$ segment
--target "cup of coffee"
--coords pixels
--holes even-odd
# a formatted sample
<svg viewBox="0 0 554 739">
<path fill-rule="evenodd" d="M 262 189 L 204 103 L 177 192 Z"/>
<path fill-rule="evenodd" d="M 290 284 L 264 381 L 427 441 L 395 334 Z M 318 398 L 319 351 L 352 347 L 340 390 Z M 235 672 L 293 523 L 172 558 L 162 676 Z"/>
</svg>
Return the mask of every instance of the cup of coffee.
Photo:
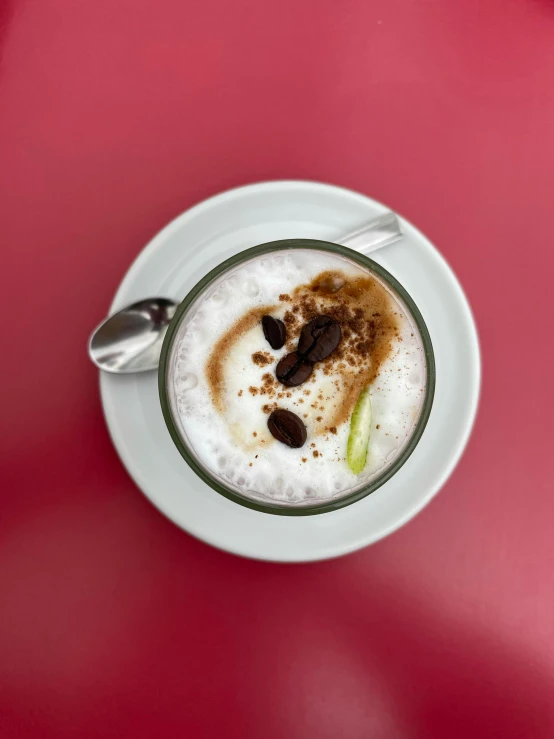
<svg viewBox="0 0 554 739">
<path fill-rule="evenodd" d="M 432 408 L 435 384 L 435 366 L 431 338 L 417 306 L 397 280 L 373 260 L 349 248 L 322 241 L 295 239 L 273 242 L 250 248 L 224 261 L 199 281 L 179 306 L 165 337 L 159 371 L 159 389 L 163 414 L 172 439 L 187 464 L 215 491 L 239 504 L 268 513 L 286 515 L 320 514 L 354 503 L 381 487 L 408 459 L 422 435 Z"/>
</svg>

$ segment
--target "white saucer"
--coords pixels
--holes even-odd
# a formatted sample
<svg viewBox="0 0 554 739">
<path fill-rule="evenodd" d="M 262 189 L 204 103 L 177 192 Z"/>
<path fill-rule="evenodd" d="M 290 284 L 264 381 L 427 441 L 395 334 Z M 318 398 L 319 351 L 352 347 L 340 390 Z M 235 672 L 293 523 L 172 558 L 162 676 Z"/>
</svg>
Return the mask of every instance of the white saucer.
<svg viewBox="0 0 554 739">
<path fill-rule="evenodd" d="M 197 478 L 175 448 L 164 423 L 159 402 L 156 373 L 120 376 L 101 373 L 101 394 L 106 420 L 116 449 L 131 476 L 154 505 L 181 528 L 212 545 L 243 556 L 272 561 L 314 561 L 348 553 L 381 539 L 409 520 L 427 504 L 449 477 L 465 448 L 476 415 L 480 383 L 480 356 L 477 334 L 470 308 L 455 275 L 432 244 L 408 222 L 402 219 L 405 239 L 370 255 L 400 280 L 420 308 L 431 334 L 435 352 L 437 376 L 434 405 L 426 430 L 414 453 L 394 477 L 369 497 L 338 511 L 307 517 L 274 516 L 247 509 L 222 497 Z M 364 196 L 338 187 L 315 183 L 278 181 L 251 185 L 226 192 L 201 203 L 175 219 L 146 246 L 130 268 L 118 290 L 110 312 L 150 295 L 182 299 L 199 279 L 222 260 L 247 247 L 274 240 L 295 237 L 319 238 L 332 241 L 386 210 L 384 206 Z"/>
</svg>

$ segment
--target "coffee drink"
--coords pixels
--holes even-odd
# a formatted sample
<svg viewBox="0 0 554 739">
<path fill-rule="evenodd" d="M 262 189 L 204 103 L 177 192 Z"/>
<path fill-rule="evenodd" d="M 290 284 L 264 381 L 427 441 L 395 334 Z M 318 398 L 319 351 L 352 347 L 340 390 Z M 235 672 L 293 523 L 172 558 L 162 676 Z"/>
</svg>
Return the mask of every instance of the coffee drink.
<svg viewBox="0 0 554 739">
<path fill-rule="evenodd" d="M 169 357 L 168 396 L 179 433 L 194 459 L 217 481 L 244 498 L 284 506 L 308 506 L 338 499 L 362 488 L 383 474 L 405 450 L 419 419 L 425 396 L 427 368 L 422 339 L 415 321 L 404 302 L 381 277 L 340 253 L 300 248 L 268 252 L 241 263 L 220 275 L 191 303 L 178 327 Z M 362 391 L 370 387 L 372 412 L 367 459 L 358 475 L 348 463 L 347 448 L 353 412 Z"/>
</svg>

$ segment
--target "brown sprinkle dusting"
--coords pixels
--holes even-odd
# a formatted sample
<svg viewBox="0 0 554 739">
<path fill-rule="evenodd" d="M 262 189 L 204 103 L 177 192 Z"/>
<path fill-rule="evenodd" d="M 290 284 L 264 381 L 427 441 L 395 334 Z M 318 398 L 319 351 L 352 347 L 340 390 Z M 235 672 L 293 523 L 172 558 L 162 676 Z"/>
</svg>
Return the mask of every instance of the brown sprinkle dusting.
<svg viewBox="0 0 554 739">
<path fill-rule="evenodd" d="M 338 321 L 342 330 L 342 341 L 334 352 L 326 359 L 319 363 L 317 371 L 327 376 L 339 375 L 340 382 L 333 376 L 333 396 L 330 400 L 325 392 L 317 392 L 317 401 L 311 407 L 320 412 L 326 410 L 325 425 L 317 427 L 315 434 L 336 434 L 339 426 L 348 421 L 361 391 L 377 377 L 382 365 L 391 354 L 397 351 L 399 338 L 399 320 L 394 311 L 394 303 L 387 291 L 371 273 L 353 277 L 336 270 L 318 274 L 310 284 L 299 285 L 290 294 L 284 293 L 279 296 L 280 303 L 288 302 L 283 320 L 287 327 L 287 343 L 295 350 L 302 326 L 318 315 L 326 314 Z M 235 343 L 258 323 L 262 316 L 274 312 L 277 306 L 266 305 L 251 309 L 241 318 L 216 342 L 206 365 L 206 374 L 214 405 L 219 412 L 225 412 L 225 363 Z M 253 396 L 260 395 L 272 400 L 291 397 L 297 404 L 304 401 L 297 395 L 309 396 L 311 391 L 304 388 L 296 392 L 283 391 L 275 380 L 273 367 L 268 367 L 276 360 L 269 352 L 262 350 L 252 353 L 252 361 L 259 367 L 268 366 L 258 387 L 251 386 L 247 389 Z M 278 406 L 274 401 L 262 404 L 262 411 L 268 415 Z M 317 415 L 317 423 L 322 424 L 323 415 Z M 316 382 L 315 372 L 309 382 Z M 238 397 L 242 396 L 243 390 L 238 390 Z"/>
<path fill-rule="evenodd" d="M 270 364 L 274 361 L 274 357 L 267 352 L 258 351 L 252 354 L 252 360 L 256 365 L 261 367 Z"/>
</svg>

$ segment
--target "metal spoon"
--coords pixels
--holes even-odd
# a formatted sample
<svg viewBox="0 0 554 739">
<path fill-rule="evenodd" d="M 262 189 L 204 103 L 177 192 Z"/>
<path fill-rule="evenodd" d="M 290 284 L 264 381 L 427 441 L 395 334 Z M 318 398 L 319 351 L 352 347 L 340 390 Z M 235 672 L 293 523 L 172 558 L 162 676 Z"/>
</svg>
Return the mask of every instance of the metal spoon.
<svg viewBox="0 0 554 739">
<path fill-rule="evenodd" d="M 130 305 L 109 317 L 96 328 L 90 337 L 88 350 L 90 358 L 96 366 L 105 371 L 119 374 L 139 372 L 157 369 L 164 337 L 169 324 L 180 301 L 157 297 L 144 299 Z M 335 242 L 366 254 L 396 241 L 403 236 L 397 216 L 393 213 L 387 213 L 371 221 L 363 227 L 340 238 Z"/>
<path fill-rule="evenodd" d="M 149 298 L 135 303 L 112 315 L 97 327 L 91 336 L 89 343 L 89 357 L 99 368 L 112 373 L 129 373 L 155 369 L 158 365 L 164 336 L 179 302 L 163 298 Z"/>
</svg>

